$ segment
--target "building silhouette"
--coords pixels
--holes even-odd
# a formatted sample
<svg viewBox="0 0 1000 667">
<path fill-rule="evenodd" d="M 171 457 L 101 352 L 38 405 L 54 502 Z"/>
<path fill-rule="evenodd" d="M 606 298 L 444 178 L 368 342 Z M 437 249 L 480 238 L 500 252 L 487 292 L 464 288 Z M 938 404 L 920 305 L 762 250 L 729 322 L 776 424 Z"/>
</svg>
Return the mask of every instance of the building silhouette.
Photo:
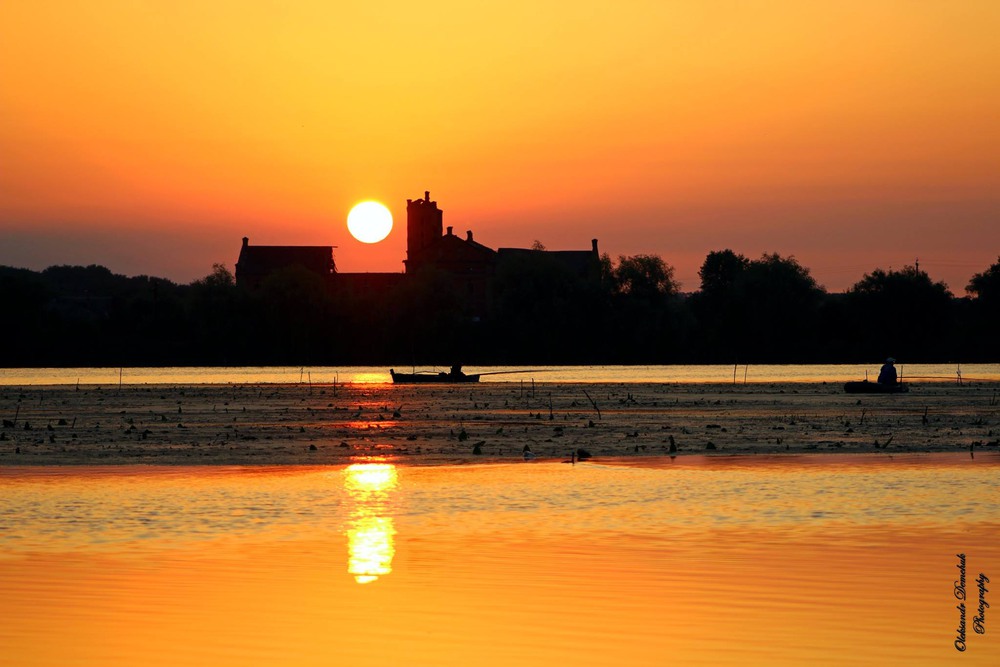
<svg viewBox="0 0 1000 667">
<path fill-rule="evenodd" d="M 268 277 L 279 271 L 299 267 L 320 277 L 325 281 L 329 281 L 336 271 L 333 255 L 333 246 L 250 246 L 248 237 L 244 237 L 240 254 L 235 269 L 235 276 L 237 285 L 249 290 L 257 290 Z"/>
<path fill-rule="evenodd" d="M 382 295 L 424 274 L 438 272 L 445 275 L 463 302 L 467 314 L 474 319 L 489 317 L 493 307 L 493 291 L 498 270 L 507 262 L 543 259 L 560 264 L 582 281 L 598 276 L 600 262 L 597 239 L 593 239 L 589 250 L 553 251 L 536 249 L 506 248 L 492 249 L 476 241 L 471 230 L 465 232 L 464 238 L 455 234 L 452 226 L 444 226 L 443 213 L 428 191 L 422 199 L 407 199 L 407 241 L 404 273 L 337 273 L 333 255 L 334 246 L 253 246 L 245 236 L 235 271 L 237 286 L 251 291 L 258 290 L 266 279 L 278 272 L 295 269 L 304 270 L 321 278 L 330 290 L 360 297 Z"/>
</svg>

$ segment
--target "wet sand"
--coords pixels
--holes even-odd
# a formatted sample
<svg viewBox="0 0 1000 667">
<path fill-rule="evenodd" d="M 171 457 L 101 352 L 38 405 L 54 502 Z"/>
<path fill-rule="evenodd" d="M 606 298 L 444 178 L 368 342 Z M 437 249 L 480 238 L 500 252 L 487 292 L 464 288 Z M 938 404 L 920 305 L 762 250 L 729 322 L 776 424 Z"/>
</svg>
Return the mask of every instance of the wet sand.
<svg viewBox="0 0 1000 667">
<path fill-rule="evenodd" d="M 538 459 L 569 459 L 570 453 L 582 448 L 595 457 L 667 456 L 672 436 L 677 455 L 833 452 L 944 452 L 1000 449 L 1000 383 L 919 383 L 902 395 L 847 395 L 839 384 L 811 383 L 729 385 L 685 384 L 598 384 L 510 382 L 444 386 L 344 385 L 188 385 L 0 387 L 0 465 L 183 464 L 336 464 L 366 458 L 389 458 L 399 463 L 426 464 L 517 460 L 527 445 Z"/>
</svg>

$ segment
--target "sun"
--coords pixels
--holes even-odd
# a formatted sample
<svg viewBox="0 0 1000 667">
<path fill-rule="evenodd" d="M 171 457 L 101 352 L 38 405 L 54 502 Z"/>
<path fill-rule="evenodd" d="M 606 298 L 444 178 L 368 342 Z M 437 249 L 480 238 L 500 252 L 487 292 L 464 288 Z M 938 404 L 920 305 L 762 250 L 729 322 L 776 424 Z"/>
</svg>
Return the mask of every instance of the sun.
<svg viewBox="0 0 1000 667">
<path fill-rule="evenodd" d="M 391 212 L 382 204 L 375 201 L 364 201 L 354 206 L 348 215 L 347 224 L 349 230 L 353 237 L 362 242 L 371 244 L 380 242 L 387 237 L 392 228 L 393 222 Z"/>
</svg>

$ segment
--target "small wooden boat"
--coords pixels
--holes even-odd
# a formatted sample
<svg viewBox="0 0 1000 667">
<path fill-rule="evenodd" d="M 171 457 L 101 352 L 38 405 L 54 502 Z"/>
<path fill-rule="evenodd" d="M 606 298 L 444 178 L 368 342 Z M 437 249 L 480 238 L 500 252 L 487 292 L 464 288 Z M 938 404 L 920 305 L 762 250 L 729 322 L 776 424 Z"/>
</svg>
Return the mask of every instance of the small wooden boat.
<svg viewBox="0 0 1000 667">
<path fill-rule="evenodd" d="M 400 384 L 429 383 L 472 383 L 479 382 L 480 374 L 466 374 L 461 371 L 459 367 L 453 367 L 451 372 L 417 372 L 408 374 L 395 372 L 394 369 L 390 369 L 390 373 L 393 383 Z"/>
<path fill-rule="evenodd" d="M 867 379 L 862 381 L 855 381 L 847 382 L 844 386 L 845 393 L 905 393 L 909 392 L 909 386 L 902 382 L 890 384 L 886 384 L 875 382 L 869 382 Z"/>
</svg>

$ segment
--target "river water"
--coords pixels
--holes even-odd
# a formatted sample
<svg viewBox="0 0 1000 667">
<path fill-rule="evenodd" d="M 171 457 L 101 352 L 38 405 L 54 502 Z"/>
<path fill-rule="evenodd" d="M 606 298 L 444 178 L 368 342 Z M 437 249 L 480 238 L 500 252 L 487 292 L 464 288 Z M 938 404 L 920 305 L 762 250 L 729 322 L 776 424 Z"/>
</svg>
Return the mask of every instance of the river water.
<svg viewBox="0 0 1000 667">
<path fill-rule="evenodd" d="M 820 365 L 689 365 L 619 366 L 465 367 L 467 373 L 482 373 L 482 382 L 607 382 L 706 383 L 841 382 L 877 377 L 880 363 L 868 364 Z M 0 385 L 58 385 L 166 384 L 349 383 L 385 383 L 391 381 L 387 367 L 166 367 L 162 368 L 14 368 L 0 369 Z M 913 381 L 1000 381 L 1000 364 L 896 364 L 903 379 Z M 396 371 L 407 372 L 415 370 L 447 371 L 437 367 L 397 367 Z"/>
<path fill-rule="evenodd" d="M 16 665 L 609 665 L 993 665 L 1000 654 L 1000 623 L 986 610 L 984 635 L 973 632 L 979 573 L 1000 582 L 1000 497 L 996 492 L 1000 455 L 965 454 L 639 458 L 580 464 L 536 463 L 454 466 L 400 466 L 378 461 L 333 467 L 60 467 L 0 469 L 0 664 Z M 966 576 L 966 651 L 954 648 L 961 617 L 954 591 L 962 566 Z"/>
</svg>

